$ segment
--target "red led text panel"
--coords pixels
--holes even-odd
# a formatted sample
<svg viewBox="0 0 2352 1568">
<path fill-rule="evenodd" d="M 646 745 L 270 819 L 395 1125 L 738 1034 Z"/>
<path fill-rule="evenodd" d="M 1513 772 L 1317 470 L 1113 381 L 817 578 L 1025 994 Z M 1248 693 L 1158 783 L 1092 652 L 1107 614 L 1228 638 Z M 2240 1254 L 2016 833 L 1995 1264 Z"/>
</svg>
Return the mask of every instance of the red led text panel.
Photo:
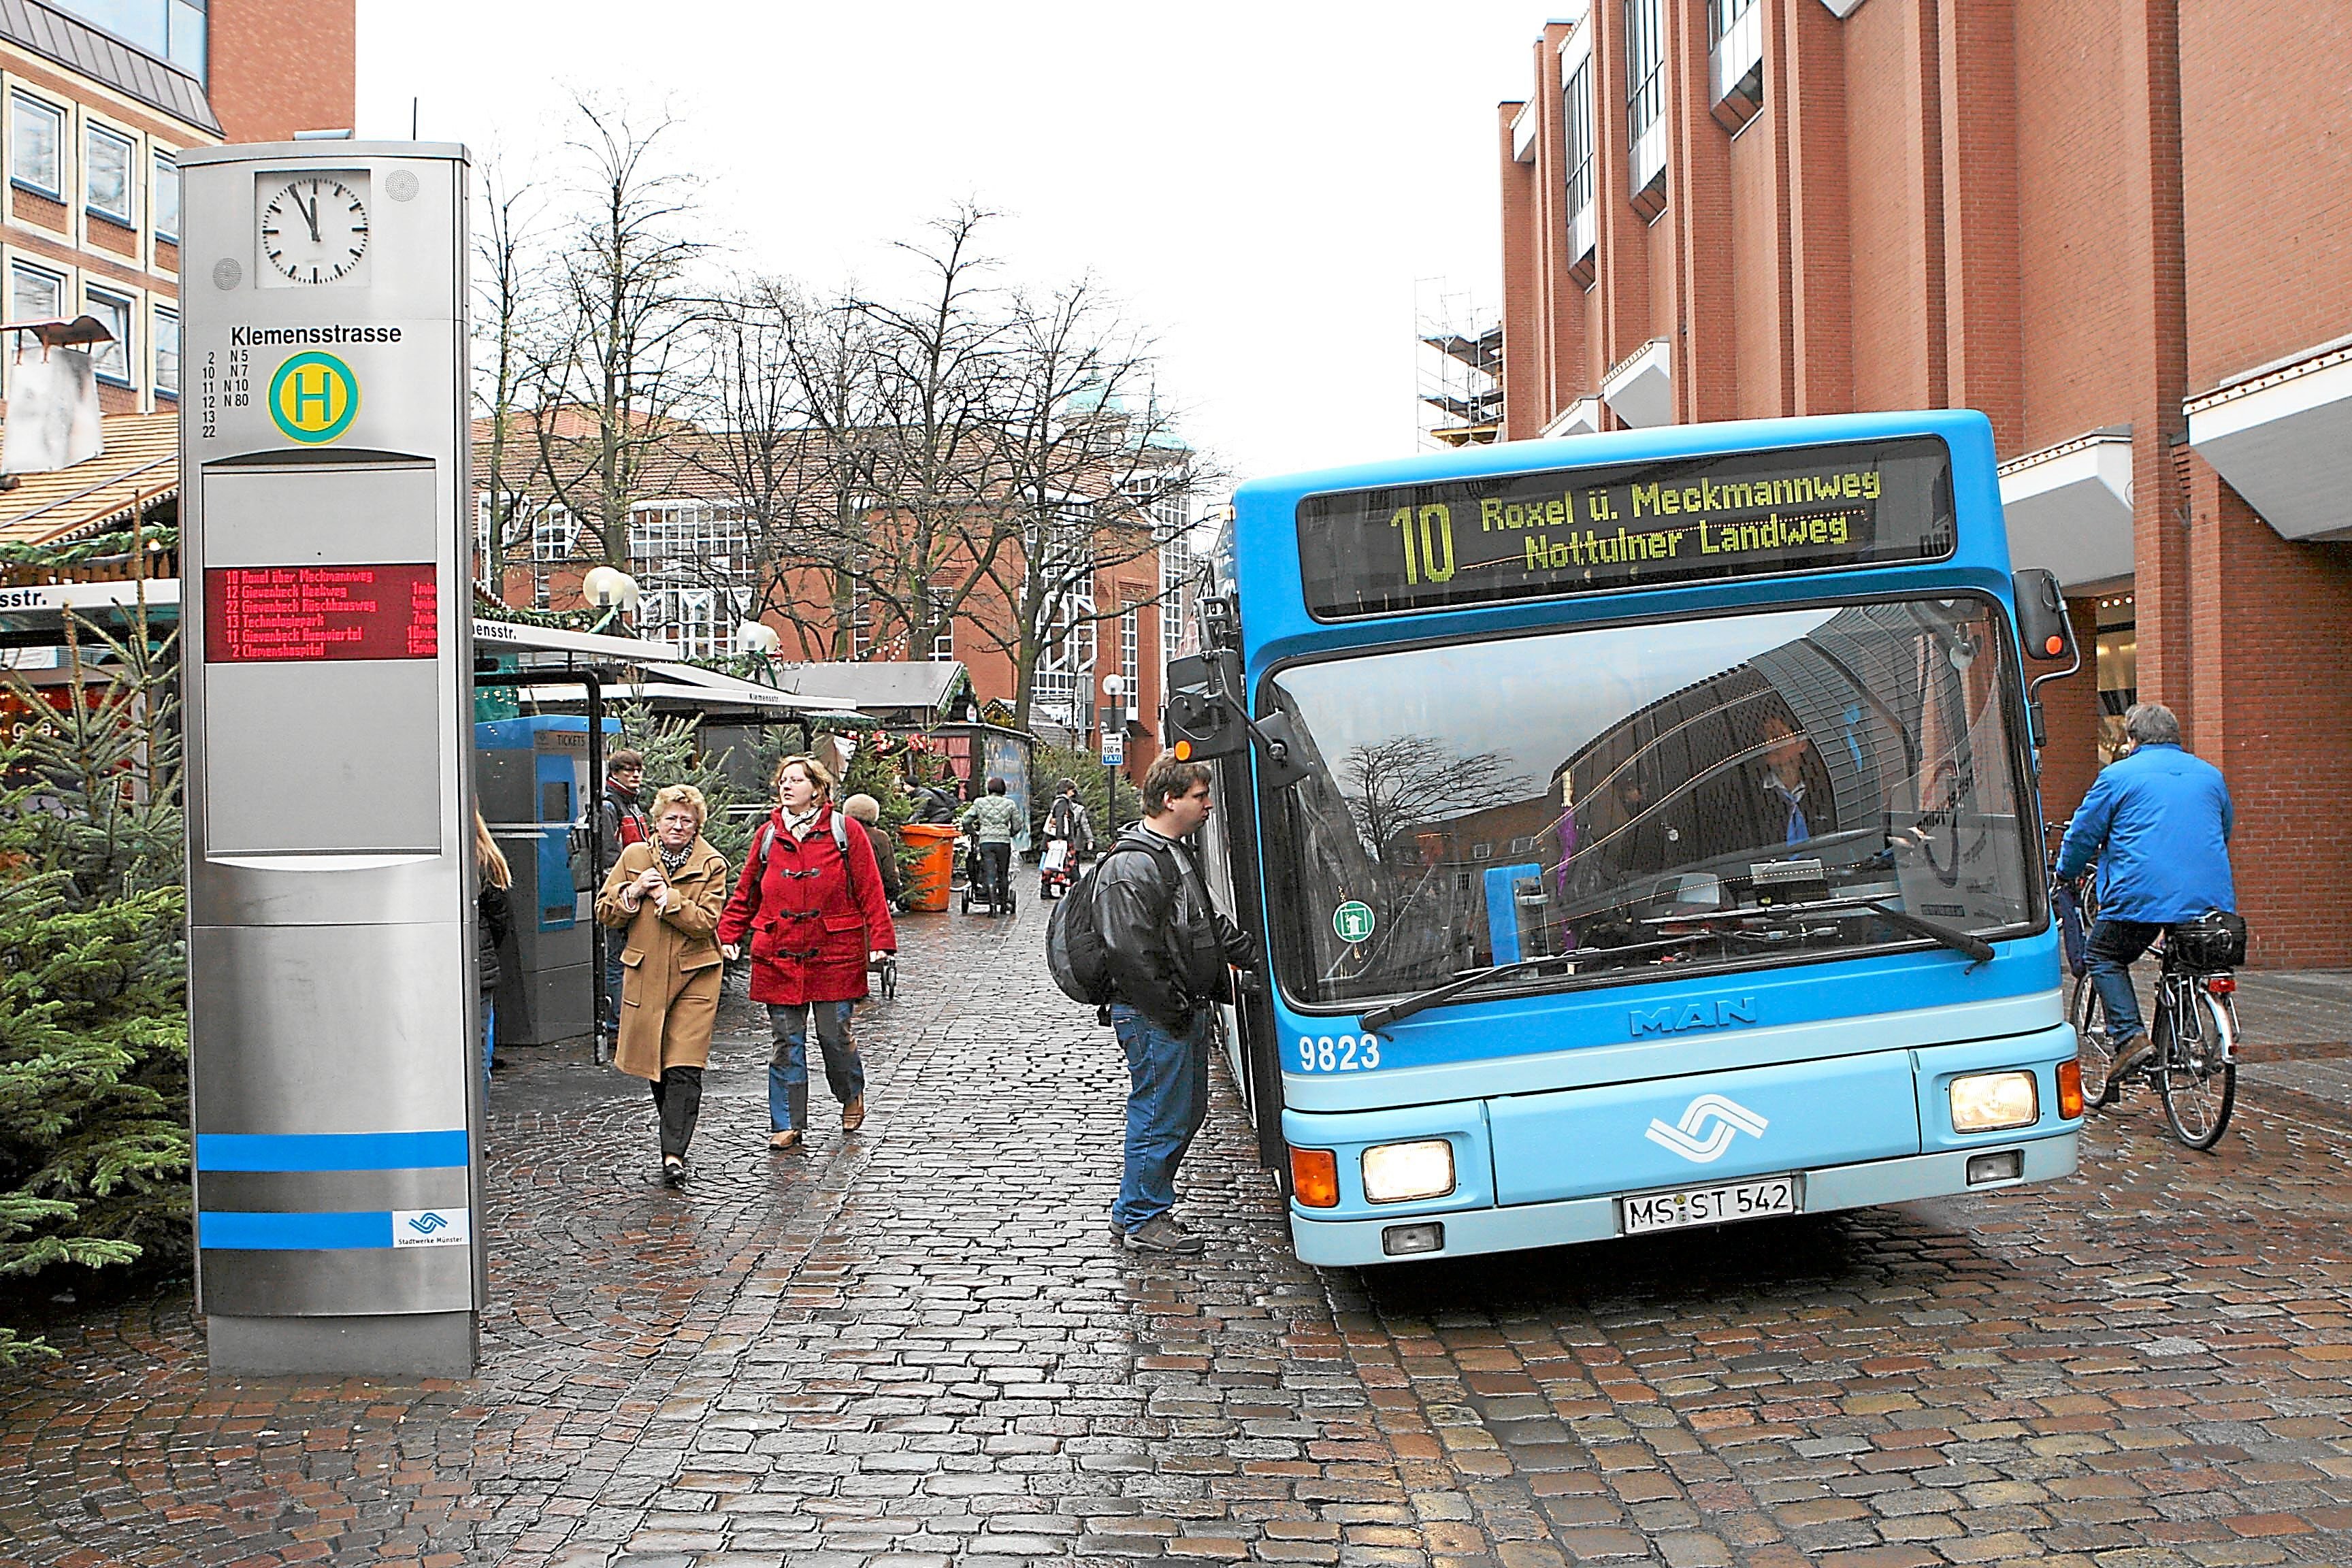
<svg viewBox="0 0 2352 1568">
<path fill-rule="evenodd" d="M 438 650 L 437 568 L 432 563 L 276 567 L 208 568 L 205 573 L 205 658 L 211 663 L 433 658 Z"/>
</svg>

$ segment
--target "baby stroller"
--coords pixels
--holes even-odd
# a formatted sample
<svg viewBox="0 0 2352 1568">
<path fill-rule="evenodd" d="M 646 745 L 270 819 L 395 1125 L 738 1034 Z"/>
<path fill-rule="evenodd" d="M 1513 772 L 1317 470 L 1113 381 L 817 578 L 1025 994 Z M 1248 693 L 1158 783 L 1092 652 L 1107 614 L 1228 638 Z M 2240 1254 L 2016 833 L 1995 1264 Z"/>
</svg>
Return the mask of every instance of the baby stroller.
<svg viewBox="0 0 2352 1568">
<path fill-rule="evenodd" d="M 1040 896 L 1042 900 L 1052 901 L 1066 892 L 1074 883 L 1076 868 L 1071 843 L 1067 838 L 1055 838 L 1048 841 L 1039 863 Z"/>
<path fill-rule="evenodd" d="M 968 847 L 969 877 L 961 900 L 961 913 L 970 914 L 977 903 L 990 915 L 1013 915 L 1015 911 L 1015 900 L 1010 875 L 1009 854 L 1002 869 L 994 869 L 986 847 L 975 841 Z"/>
</svg>

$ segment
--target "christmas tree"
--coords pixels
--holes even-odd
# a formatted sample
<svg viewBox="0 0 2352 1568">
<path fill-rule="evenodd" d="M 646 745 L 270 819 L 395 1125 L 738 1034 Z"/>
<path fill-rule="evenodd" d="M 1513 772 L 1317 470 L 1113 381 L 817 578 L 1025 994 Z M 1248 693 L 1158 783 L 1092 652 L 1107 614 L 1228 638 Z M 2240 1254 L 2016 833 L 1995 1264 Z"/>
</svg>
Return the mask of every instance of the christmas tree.
<svg viewBox="0 0 2352 1568">
<path fill-rule="evenodd" d="M 185 1263 L 190 1241 L 183 853 L 179 759 L 171 643 L 150 644 L 142 616 L 119 638 L 68 617 L 65 688 L 38 690 L 12 672 L 4 691 L 16 717 L 0 725 L 0 1306 L 22 1317 L 39 1274 L 44 1290 L 87 1282 L 91 1270 L 160 1272 Z M 37 1341 L 0 1327 L 0 1363 L 41 1348 Z"/>
</svg>

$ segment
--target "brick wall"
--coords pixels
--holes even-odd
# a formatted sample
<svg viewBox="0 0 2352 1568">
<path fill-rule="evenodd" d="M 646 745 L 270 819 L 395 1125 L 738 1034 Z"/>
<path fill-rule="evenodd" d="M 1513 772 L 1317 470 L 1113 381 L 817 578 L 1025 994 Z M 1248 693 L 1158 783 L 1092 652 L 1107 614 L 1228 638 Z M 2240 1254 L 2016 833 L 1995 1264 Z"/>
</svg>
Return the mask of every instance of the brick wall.
<svg viewBox="0 0 2352 1568">
<path fill-rule="evenodd" d="M 2187 233 L 2190 388 L 2200 391 L 2352 331 L 2352 121 L 2347 121 L 2347 61 L 2352 61 L 2352 14 L 2340 5 L 2309 5 L 2273 0 L 2184 5 L 2179 20 L 2182 158 L 2186 202 L 2195 217 Z"/>
<path fill-rule="evenodd" d="M 2338 835 L 2328 798 L 2352 753 L 2352 703 L 2313 668 L 2352 633 L 2352 545 L 2289 545 L 2189 452 L 2183 396 L 2352 332 L 2352 131 L 2341 77 L 2352 52 L 2352 15 L 2266 0 L 1872 0 L 1841 21 L 1815 0 L 1758 0 L 1765 9 L 1765 107 L 1735 141 L 1707 116 L 1702 0 L 1665 0 L 1671 141 L 1666 212 L 1646 226 L 1627 200 L 1622 6 L 1591 7 L 1599 158 L 1597 288 L 1574 302 L 1586 375 L 1567 357 L 1509 417 L 1513 433 L 1536 429 L 1649 336 L 1670 336 L 1679 418 L 1966 405 L 1987 412 L 2004 459 L 2113 426 L 2130 427 L 2140 694 L 2175 707 L 2193 745 L 2224 767 L 2242 807 L 2238 864 L 2262 963 L 2352 963 L 2352 912 L 2307 896 L 2311 872 L 2352 872 L 2352 826 Z M 2050 815 L 2069 814 L 2095 774 L 2098 719 L 2094 669 L 2043 689 L 2049 728 L 2042 782 Z M 2086 664 L 2092 657 L 2094 591 L 2072 589 Z M 1562 342 L 1564 309 L 1554 296 L 1531 329 Z M 1506 223 L 1506 252 L 1552 240 Z"/>
<path fill-rule="evenodd" d="M 299 130 L 352 128 L 356 116 L 356 0 L 212 0 L 208 15 L 210 60 L 208 95 L 229 142 L 284 141 Z"/>
</svg>

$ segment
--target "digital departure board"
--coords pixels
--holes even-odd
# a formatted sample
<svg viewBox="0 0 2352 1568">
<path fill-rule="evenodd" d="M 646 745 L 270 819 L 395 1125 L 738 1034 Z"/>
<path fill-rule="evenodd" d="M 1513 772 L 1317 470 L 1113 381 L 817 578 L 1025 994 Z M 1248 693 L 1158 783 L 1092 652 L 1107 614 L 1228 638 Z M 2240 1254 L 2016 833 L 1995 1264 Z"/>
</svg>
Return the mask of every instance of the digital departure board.
<svg viewBox="0 0 2352 1568">
<path fill-rule="evenodd" d="M 1956 545 L 1948 450 L 1935 437 L 1908 438 L 1678 458 L 1644 464 L 1555 470 L 1310 496 L 1297 508 L 1305 605 L 1317 619 L 1342 619 L 1412 610 L 1948 558 Z"/>
<path fill-rule="evenodd" d="M 431 659 L 438 650 L 438 610 L 436 565 L 425 563 L 209 568 L 205 573 L 205 658 L 209 662 Z"/>
</svg>

